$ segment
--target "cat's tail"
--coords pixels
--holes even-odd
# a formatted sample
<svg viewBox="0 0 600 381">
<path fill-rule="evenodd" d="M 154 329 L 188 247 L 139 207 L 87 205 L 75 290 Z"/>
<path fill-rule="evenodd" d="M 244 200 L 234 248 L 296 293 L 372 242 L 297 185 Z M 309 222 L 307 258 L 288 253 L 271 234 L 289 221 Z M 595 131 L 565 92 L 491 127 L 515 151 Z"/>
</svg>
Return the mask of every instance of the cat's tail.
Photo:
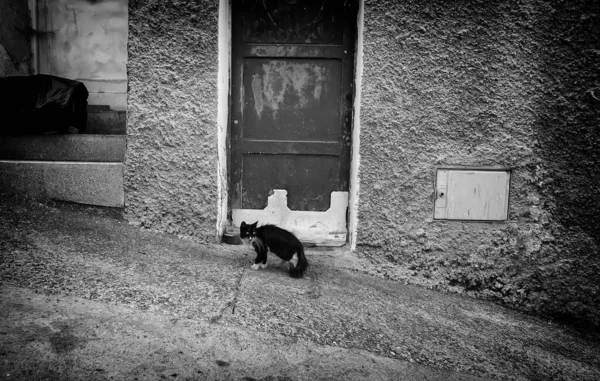
<svg viewBox="0 0 600 381">
<path fill-rule="evenodd" d="M 296 278 L 302 278 L 309 265 L 306 256 L 305 256 L 303 247 L 301 247 L 297 253 L 297 263 L 294 263 L 294 261 L 290 261 L 289 269 L 288 272 L 291 277 Z"/>
</svg>

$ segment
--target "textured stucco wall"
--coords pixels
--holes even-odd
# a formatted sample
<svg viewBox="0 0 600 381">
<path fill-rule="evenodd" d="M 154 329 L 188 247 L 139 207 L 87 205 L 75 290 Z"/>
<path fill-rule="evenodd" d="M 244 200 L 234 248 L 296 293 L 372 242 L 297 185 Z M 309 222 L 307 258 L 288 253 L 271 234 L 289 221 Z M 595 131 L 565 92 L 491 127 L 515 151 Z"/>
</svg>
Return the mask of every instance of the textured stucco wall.
<svg viewBox="0 0 600 381">
<path fill-rule="evenodd" d="M 31 28 L 31 18 L 27 2 L 22 0 L 4 0 L 0 2 L 0 77 L 7 76 L 29 75 L 31 70 L 30 36 Z"/>
<path fill-rule="evenodd" d="M 127 152 L 125 178 L 126 200 L 126 215 L 131 222 L 142 227 L 214 242 L 216 233 L 217 205 L 217 140 L 218 0 L 190 1 L 139 1 L 129 0 L 128 78 L 129 82 L 128 103 Z"/>
<path fill-rule="evenodd" d="M 364 23 L 364 68 L 362 82 L 359 209 L 356 251 L 378 263 L 381 276 L 497 300 L 515 308 L 596 326 L 600 326 L 600 190 L 598 186 L 600 157 L 600 67 L 598 63 L 600 48 L 600 3 L 593 1 L 475 1 L 449 2 L 438 0 L 411 2 L 365 0 Z M 435 169 L 440 166 L 508 167 L 512 169 L 509 221 L 498 223 L 432 221 Z"/>
</svg>

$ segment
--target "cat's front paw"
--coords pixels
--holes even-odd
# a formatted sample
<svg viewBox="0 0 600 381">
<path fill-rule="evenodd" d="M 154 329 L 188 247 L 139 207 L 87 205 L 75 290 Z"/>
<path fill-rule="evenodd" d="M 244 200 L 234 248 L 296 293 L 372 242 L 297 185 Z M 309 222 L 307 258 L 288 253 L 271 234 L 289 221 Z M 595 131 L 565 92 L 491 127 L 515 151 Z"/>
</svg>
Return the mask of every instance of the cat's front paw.
<svg viewBox="0 0 600 381">
<path fill-rule="evenodd" d="M 262 264 L 258 263 L 260 264 L 255 264 L 250 267 L 254 270 L 258 270 L 260 268 L 267 268 L 267 264 L 265 263 L 266 264 Z"/>
<path fill-rule="evenodd" d="M 260 267 L 260 265 L 259 264 L 255 264 L 250 267 L 254 270 L 258 270 Z"/>
</svg>

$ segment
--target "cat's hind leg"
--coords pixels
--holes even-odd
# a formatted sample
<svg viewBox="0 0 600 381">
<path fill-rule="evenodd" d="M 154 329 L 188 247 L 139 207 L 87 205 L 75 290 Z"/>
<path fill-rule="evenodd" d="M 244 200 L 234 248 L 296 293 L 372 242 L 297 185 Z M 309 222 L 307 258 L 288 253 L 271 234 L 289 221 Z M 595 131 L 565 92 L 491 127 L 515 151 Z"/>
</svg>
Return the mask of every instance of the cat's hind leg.
<svg viewBox="0 0 600 381">
<path fill-rule="evenodd" d="M 290 260 L 291 261 L 289 261 L 292 266 L 293 264 L 293 267 L 297 267 L 298 263 L 298 255 L 296 254 L 294 254 Z"/>
<path fill-rule="evenodd" d="M 278 268 L 283 266 L 287 261 L 283 259 L 279 258 L 278 257 L 278 261 L 275 265 L 275 267 L 279 267 Z"/>
</svg>

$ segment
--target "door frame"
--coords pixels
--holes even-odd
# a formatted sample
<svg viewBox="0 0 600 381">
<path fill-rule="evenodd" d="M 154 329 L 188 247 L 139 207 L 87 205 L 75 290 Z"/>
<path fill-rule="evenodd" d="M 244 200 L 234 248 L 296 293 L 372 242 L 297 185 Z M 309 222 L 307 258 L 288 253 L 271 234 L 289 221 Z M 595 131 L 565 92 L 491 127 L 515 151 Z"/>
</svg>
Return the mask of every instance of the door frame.
<svg viewBox="0 0 600 381">
<path fill-rule="evenodd" d="M 218 72 L 217 81 L 218 101 L 217 150 L 218 156 L 217 175 L 218 211 L 216 227 L 216 238 L 219 243 L 230 222 L 229 187 L 230 144 L 229 142 L 231 129 L 229 124 L 231 104 L 230 89 L 231 84 L 232 30 L 232 0 L 219 0 L 218 31 Z M 353 85 L 354 91 L 351 132 L 352 137 L 350 159 L 349 199 L 347 219 L 348 241 L 351 252 L 356 249 L 356 236 L 358 221 L 359 194 L 360 140 L 360 104 L 362 88 L 363 53 L 364 11 L 364 0 L 358 0 L 358 8 L 356 34 L 356 42 Z"/>
</svg>

